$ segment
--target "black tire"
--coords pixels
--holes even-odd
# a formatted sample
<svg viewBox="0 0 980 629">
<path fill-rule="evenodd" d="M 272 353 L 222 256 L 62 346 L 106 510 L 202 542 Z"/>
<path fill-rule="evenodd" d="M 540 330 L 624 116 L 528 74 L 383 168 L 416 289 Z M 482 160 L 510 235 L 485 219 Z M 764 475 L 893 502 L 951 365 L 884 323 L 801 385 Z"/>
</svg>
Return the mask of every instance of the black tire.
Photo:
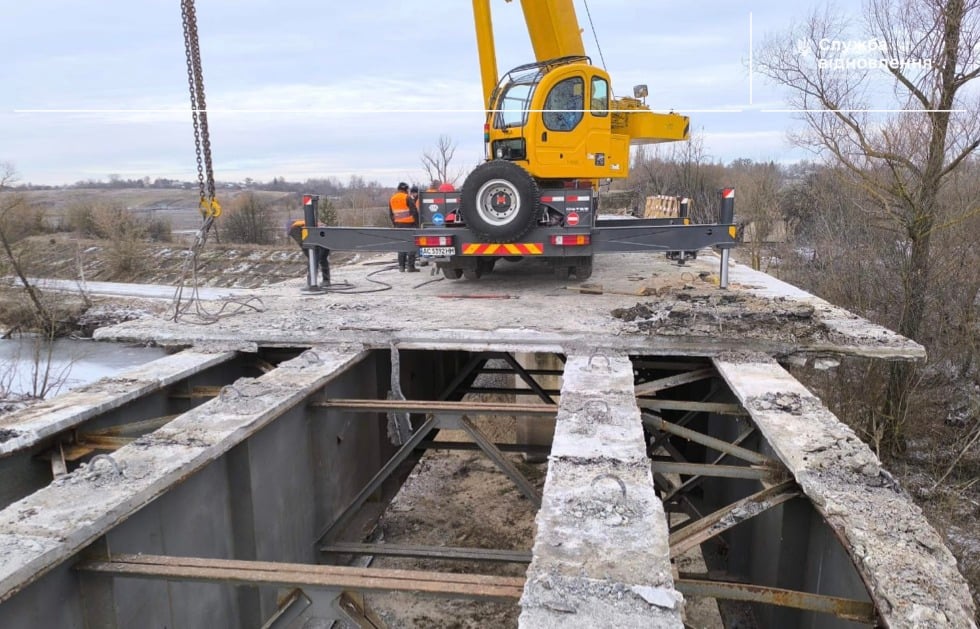
<svg viewBox="0 0 980 629">
<path fill-rule="evenodd" d="M 482 164 L 473 170 L 464 182 L 461 198 L 460 212 L 466 224 L 477 236 L 488 242 L 502 243 L 514 241 L 529 231 L 538 220 L 540 192 L 536 183 L 529 173 L 517 164 L 504 160 L 493 160 Z"/>
<path fill-rule="evenodd" d="M 568 281 L 572 268 L 566 265 L 561 262 L 557 262 L 554 267 L 554 274 L 556 278 L 560 281 Z"/>
<path fill-rule="evenodd" d="M 576 277 L 579 281 L 583 281 L 589 279 L 593 272 L 593 258 L 589 257 L 587 258 L 583 258 L 573 267 L 573 271 Z"/>
<path fill-rule="evenodd" d="M 524 256 L 505 256 L 504 259 L 512 263 L 518 263 L 524 260 Z"/>
<path fill-rule="evenodd" d="M 454 280 L 458 280 L 463 275 L 462 269 L 457 268 L 453 267 L 443 266 L 441 269 L 443 276 L 447 279 Z"/>
<path fill-rule="evenodd" d="M 480 267 L 475 269 L 463 269 L 462 274 L 464 278 L 471 281 L 480 279 L 483 275 L 483 271 Z"/>
</svg>

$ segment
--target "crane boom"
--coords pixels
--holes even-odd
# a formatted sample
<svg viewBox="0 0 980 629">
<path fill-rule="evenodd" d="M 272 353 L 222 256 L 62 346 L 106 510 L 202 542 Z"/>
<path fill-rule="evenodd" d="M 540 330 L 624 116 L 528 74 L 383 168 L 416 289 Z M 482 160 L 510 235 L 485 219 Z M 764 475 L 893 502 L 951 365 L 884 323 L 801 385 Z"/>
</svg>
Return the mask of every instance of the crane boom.
<svg viewBox="0 0 980 629">
<path fill-rule="evenodd" d="M 522 9 L 537 62 L 571 56 L 585 56 L 585 51 L 579 25 L 572 0 L 554 0 L 547 2 L 536 0 L 521 0 Z"/>
<path fill-rule="evenodd" d="M 586 56 L 581 32 L 572 0 L 521 0 L 525 21 L 536 59 L 540 62 L 563 57 Z M 482 84 L 484 105 L 489 108 L 491 96 L 499 78 L 496 60 L 490 0 L 472 0 Z"/>
</svg>

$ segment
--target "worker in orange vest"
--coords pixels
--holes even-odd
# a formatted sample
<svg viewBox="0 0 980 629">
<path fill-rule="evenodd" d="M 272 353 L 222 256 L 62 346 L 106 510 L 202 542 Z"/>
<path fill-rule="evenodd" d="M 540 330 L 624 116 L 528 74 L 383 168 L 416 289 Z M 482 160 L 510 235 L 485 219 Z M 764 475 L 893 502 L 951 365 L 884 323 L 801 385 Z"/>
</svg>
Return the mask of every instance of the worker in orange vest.
<svg viewBox="0 0 980 629">
<path fill-rule="evenodd" d="M 389 210 L 394 227 L 416 228 L 418 222 L 418 213 L 415 201 L 409 193 L 409 187 L 407 183 L 401 182 L 389 201 Z M 415 252 L 398 252 L 399 271 L 418 272 L 419 270 L 415 265 Z"/>
<path fill-rule="evenodd" d="M 318 264 L 320 268 L 324 285 L 330 285 L 329 249 L 321 247 L 316 247 L 318 258 Z M 301 248 L 303 243 L 303 237 L 302 233 L 306 226 L 305 219 L 297 219 L 291 223 L 287 231 L 288 234 Z"/>
</svg>

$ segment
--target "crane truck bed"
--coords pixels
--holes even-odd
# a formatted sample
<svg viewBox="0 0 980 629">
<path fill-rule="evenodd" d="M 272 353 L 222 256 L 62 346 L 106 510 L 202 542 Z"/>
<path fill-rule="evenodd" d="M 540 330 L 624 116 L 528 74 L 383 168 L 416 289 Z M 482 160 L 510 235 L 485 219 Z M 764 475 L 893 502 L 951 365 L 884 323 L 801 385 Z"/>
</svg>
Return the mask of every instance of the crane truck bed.
<svg viewBox="0 0 980 629">
<path fill-rule="evenodd" d="M 593 255 L 605 252 L 662 252 L 671 257 L 692 257 L 700 249 L 714 247 L 726 252 L 736 244 L 736 228 L 733 222 L 734 190 L 722 190 L 718 223 L 693 225 L 688 217 L 662 218 L 601 217 L 598 213 L 598 202 L 590 189 L 540 189 L 540 220 L 514 242 L 497 242 L 482 237 L 467 226 L 458 211 L 462 192 L 425 192 L 420 195 L 420 226 L 416 228 L 374 227 L 308 227 L 303 246 L 307 248 L 323 247 L 332 251 L 379 252 L 416 252 L 420 257 L 431 259 L 448 279 L 476 279 L 493 270 L 496 261 L 502 258 L 513 259 L 531 256 L 549 261 L 560 280 L 572 276 L 581 281 L 591 276 Z M 304 201 L 307 225 L 316 225 L 318 197 L 306 194 Z"/>
</svg>

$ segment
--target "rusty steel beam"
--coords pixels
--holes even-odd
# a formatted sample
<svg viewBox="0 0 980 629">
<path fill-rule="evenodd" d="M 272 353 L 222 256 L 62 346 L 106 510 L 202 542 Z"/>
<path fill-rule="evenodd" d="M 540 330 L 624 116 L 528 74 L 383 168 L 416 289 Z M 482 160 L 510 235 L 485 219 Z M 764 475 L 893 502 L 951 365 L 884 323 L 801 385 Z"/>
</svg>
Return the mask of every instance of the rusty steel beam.
<svg viewBox="0 0 980 629">
<path fill-rule="evenodd" d="M 78 445 L 84 447 L 88 447 L 96 450 L 109 451 L 114 451 L 135 441 L 136 437 L 128 437 L 88 434 L 79 436 Z"/>
<path fill-rule="evenodd" d="M 751 480 L 770 480 L 783 474 L 780 470 L 761 466 L 742 466 L 714 465 L 698 463 L 686 463 L 671 461 L 652 460 L 651 464 L 653 471 L 666 474 L 670 473 L 686 475 L 695 475 L 712 477 L 746 479 Z"/>
<path fill-rule="evenodd" d="M 353 590 L 361 592 L 406 592 L 460 598 L 507 601 L 517 601 L 523 592 L 524 578 L 486 575 L 303 564 L 151 555 L 127 555 L 123 554 L 107 559 L 85 560 L 76 565 L 75 570 L 119 577 L 219 583 L 237 585 L 336 590 Z"/>
<path fill-rule="evenodd" d="M 699 362 L 668 361 L 664 360 L 637 359 L 632 360 L 634 367 L 643 369 L 647 369 L 667 371 L 673 371 L 694 370 L 712 366 L 711 363 Z"/>
<path fill-rule="evenodd" d="M 345 592 L 341 593 L 336 602 L 337 608 L 352 622 L 360 629 L 387 629 L 387 626 L 380 617 L 371 610 L 365 603 L 363 594 L 359 592 Z"/>
<path fill-rule="evenodd" d="M 517 373 L 521 379 L 545 404 L 554 404 L 555 400 L 540 385 L 511 354 L 507 353 L 502 357 Z M 558 391 L 555 395 L 560 394 Z"/>
<path fill-rule="evenodd" d="M 476 402 L 466 401 L 462 402 L 425 400 L 378 400 L 356 399 L 329 399 L 311 403 L 311 406 L 361 412 L 396 412 L 427 413 L 448 415 L 455 414 L 459 415 L 466 414 L 507 415 L 513 414 L 555 416 L 558 409 L 557 405 L 484 402 Z M 529 390 L 522 390 L 525 395 Z"/>
<path fill-rule="evenodd" d="M 524 369 L 525 373 L 531 375 L 562 376 L 564 372 L 562 370 L 548 369 Z M 480 370 L 480 374 L 516 374 L 515 370 L 511 368 L 484 368 Z"/>
<path fill-rule="evenodd" d="M 650 413 L 642 413 L 642 422 L 649 427 L 662 431 L 705 446 L 718 452 L 727 454 L 750 463 L 772 466 L 777 463 L 769 457 L 726 441 L 712 437 L 700 432 L 666 421 L 659 417 Z"/>
<path fill-rule="evenodd" d="M 647 396 L 654 395 L 661 391 L 683 385 L 715 377 L 717 376 L 716 370 L 712 367 L 708 367 L 674 375 L 639 384 L 635 386 L 635 395 L 640 396 Z"/>
<path fill-rule="evenodd" d="M 217 397 L 224 385 L 217 385 L 213 386 L 207 385 L 198 385 L 190 388 L 190 390 L 180 391 L 172 391 L 167 396 L 174 399 L 204 399 Z"/>
<path fill-rule="evenodd" d="M 530 395 L 536 393 L 530 389 L 526 389 L 506 387 L 470 387 L 462 390 L 469 394 L 486 394 L 519 395 Z M 539 395 L 554 396 L 560 395 L 560 389 L 544 389 L 539 387 L 540 390 Z"/>
<path fill-rule="evenodd" d="M 471 451 L 478 450 L 479 446 L 473 443 L 452 441 L 424 440 L 417 447 L 417 449 L 424 450 L 450 450 Z M 512 452 L 547 455 L 551 452 L 551 447 L 546 445 L 538 446 L 532 445 L 499 443 L 495 442 L 494 444 L 496 448 L 503 452 Z"/>
<path fill-rule="evenodd" d="M 830 614 L 843 619 L 874 625 L 878 622 L 874 604 L 864 601 L 809 593 L 779 588 L 724 581 L 700 580 L 680 578 L 674 580 L 674 587 L 685 596 L 691 596 L 769 604 L 777 606 Z"/>
<path fill-rule="evenodd" d="M 801 495 L 800 490 L 792 479 L 762 490 L 716 511 L 681 528 L 669 536 L 670 556 L 674 558 L 731 528 L 759 514 Z"/>
<path fill-rule="evenodd" d="M 678 410 L 711 413 L 722 415 L 748 416 L 748 412 L 738 403 L 723 403 L 701 402 L 676 400 L 654 399 L 638 398 L 637 403 L 640 408 L 658 411 L 663 410 Z"/>
<path fill-rule="evenodd" d="M 90 431 L 84 431 L 79 433 L 79 439 L 85 439 L 89 437 L 136 437 L 160 428 L 179 416 L 179 414 L 172 414 L 164 416 L 133 422 L 126 423 Z"/>
<path fill-rule="evenodd" d="M 406 545 L 382 543 L 378 544 L 338 542 L 320 547 L 321 552 L 336 554 L 388 556 L 449 560 L 484 561 L 511 563 L 529 563 L 533 557 L 531 551 L 437 546 Z"/>
<path fill-rule="evenodd" d="M 468 418 L 462 416 L 459 420 L 461 428 L 468 433 L 480 448 L 496 465 L 518 488 L 527 499 L 534 505 L 535 509 L 540 509 L 542 499 L 540 494 L 532 484 L 521 473 Z"/>
<path fill-rule="evenodd" d="M 663 496 L 662 500 L 666 503 L 676 495 L 689 490 L 700 484 L 705 478 L 699 475 L 690 477 L 680 485 L 674 488 L 668 493 Z M 754 434 L 756 430 L 754 426 L 748 426 L 732 443 L 732 445 L 739 446 L 749 437 Z M 715 465 L 720 463 L 729 456 L 726 452 L 717 456 L 710 464 Z"/>
</svg>

